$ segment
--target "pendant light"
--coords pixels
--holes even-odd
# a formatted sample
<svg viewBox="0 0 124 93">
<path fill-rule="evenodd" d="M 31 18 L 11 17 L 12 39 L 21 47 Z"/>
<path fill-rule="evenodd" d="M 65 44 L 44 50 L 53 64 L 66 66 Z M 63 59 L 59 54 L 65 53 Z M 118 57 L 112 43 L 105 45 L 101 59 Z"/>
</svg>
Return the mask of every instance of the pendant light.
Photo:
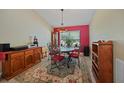
<svg viewBox="0 0 124 93">
<path fill-rule="evenodd" d="M 63 19 L 63 13 L 64 9 L 61 9 L 61 26 L 65 25 L 64 24 Z"/>
<path fill-rule="evenodd" d="M 64 14 L 64 9 L 61 9 L 61 26 L 65 25 L 64 24 L 64 15 L 63 12 Z M 68 30 L 63 27 L 62 26 L 59 30 L 61 31 L 59 32 L 66 32 L 64 31 Z"/>
</svg>

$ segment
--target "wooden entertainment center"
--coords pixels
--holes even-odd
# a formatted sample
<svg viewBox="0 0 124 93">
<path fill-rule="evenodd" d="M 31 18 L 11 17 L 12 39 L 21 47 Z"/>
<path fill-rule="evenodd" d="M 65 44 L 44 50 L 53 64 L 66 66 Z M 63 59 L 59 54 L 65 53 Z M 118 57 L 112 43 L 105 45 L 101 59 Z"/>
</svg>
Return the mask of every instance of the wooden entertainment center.
<svg viewBox="0 0 124 93">
<path fill-rule="evenodd" d="M 96 80 L 96 82 L 101 83 L 112 83 L 113 81 L 113 45 L 112 41 L 106 41 L 108 42 L 104 41 L 99 41 L 97 42 L 93 42 L 92 45 L 92 68 L 93 74 Z"/>
<path fill-rule="evenodd" d="M 36 48 L 31 48 L 23 50 L 15 51 L 5 52 L 5 59 L 2 63 L 2 70 L 3 74 L 2 72 L 2 77 L 4 77 L 6 79 L 10 79 L 20 73 L 31 67 L 36 64 L 40 62 L 41 62 L 42 54 L 42 48 L 40 47 L 34 47 Z"/>
</svg>

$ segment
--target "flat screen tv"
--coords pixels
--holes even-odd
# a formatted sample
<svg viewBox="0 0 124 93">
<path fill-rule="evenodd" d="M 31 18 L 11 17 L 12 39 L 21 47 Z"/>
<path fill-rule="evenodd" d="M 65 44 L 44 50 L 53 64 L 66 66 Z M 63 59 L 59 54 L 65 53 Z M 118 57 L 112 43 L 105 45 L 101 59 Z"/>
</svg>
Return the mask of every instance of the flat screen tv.
<svg viewBox="0 0 124 93">
<path fill-rule="evenodd" d="M 0 43 L 0 52 L 5 52 L 10 50 L 10 44 L 8 43 Z"/>
</svg>

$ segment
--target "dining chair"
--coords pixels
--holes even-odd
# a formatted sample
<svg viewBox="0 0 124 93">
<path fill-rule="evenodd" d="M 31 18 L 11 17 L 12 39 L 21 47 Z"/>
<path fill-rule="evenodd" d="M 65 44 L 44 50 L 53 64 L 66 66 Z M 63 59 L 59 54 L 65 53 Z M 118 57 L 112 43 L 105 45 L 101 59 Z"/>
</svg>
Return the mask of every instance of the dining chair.
<svg viewBox="0 0 124 93">
<path fill-rule="evenodd" d="M 58 47 L 57 49 L 53 49 L 53 52 L 51 53 L 53 53 L 51 57 L 51 65 L 55 65 L 56 65 L 54 68 L 57 67 L 59 70 L 60 68 L 59 67 L 61 62 L 62 62 L 63 59 L 64 61 L 65 56 L 60 53 L 60 49 Z M 53 67 L 51 66 L 51 69 L 53 69 Z"/>
<path fill-rule="evenodd" d="M 48 59 L 49 61 L 52 57 L 54 55 L 58 53 L 58 49 L 55 47 L 54 47 L 50 44 L 46 46 L 48 46 L 48 52 L 49 50 L 48 55 Z"/>
<path fill-rule="evenodd" d="M 80 49 L 81 48 L 72 50 L 69 56 L 70 57 L 70 61 L 72 61 L 72 58 L 74 58 L 78 60 L 78 65 L 80 69 L 80 58 L 79 60 L 80 53 Z"/>
</svg>

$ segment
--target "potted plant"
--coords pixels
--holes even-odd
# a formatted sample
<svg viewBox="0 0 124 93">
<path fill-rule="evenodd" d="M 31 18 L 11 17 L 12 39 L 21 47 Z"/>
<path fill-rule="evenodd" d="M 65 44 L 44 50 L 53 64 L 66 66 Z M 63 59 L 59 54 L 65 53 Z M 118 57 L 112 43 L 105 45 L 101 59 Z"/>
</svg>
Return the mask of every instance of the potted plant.
<svg viewBox="0 0 124 93">
<path fill-rule="evenodd" d="M 73 42 L 73 39 L 72 39 L 68 37 L 66 37 L 66 41 L 65 41 L 67 45 L 67 47 L 71 47 Z"/>
</svg>

